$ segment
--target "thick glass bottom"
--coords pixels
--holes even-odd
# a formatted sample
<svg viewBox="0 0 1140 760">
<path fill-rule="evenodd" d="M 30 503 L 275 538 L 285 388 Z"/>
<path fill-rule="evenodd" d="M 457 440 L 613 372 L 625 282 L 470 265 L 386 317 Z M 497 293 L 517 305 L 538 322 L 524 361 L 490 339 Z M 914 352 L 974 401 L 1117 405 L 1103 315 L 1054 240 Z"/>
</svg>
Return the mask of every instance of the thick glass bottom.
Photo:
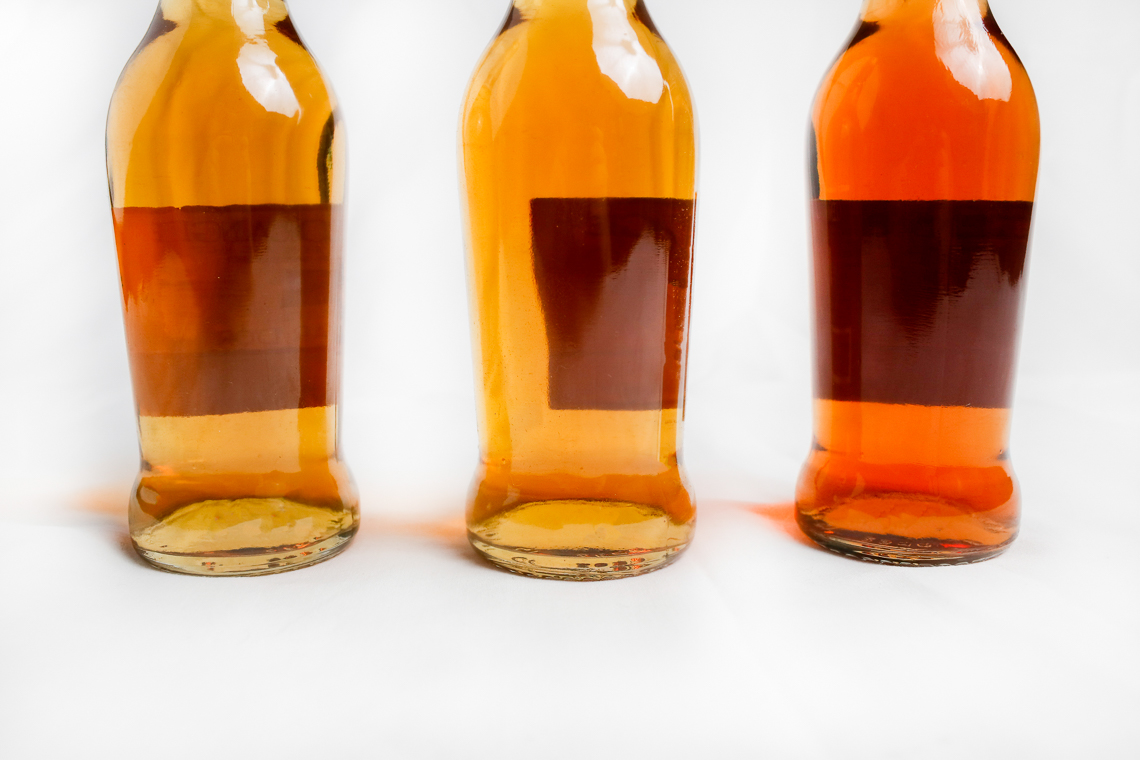
<svg viewBox="0 0 1140 760">
<path fill-rule="evenodd" d="M 491 562 L 509 571 L 539 578 L 581 581 L 617 579 L 644 574 L 664 567 L 676 560 L 688 543 L 693 523 L 676 523 L 660 508 L 641 504 L 595 500 L 552 500 L 523 504 L 470 527 L 469 536 L 472 545 Z"/>
<path fill-rule="evenodd" d="M 990 559 L 1004 552 L 1016 537 L 1015 533 L 996 543 L 981 543 L 965 539 L 926 537 L 918 538 L 881 533 L 873 533 L 842 529 L 798 512 L 796 521 L 806 535 L 823 548 L 848 557 L 883 564 L 909 566 L 965 565 Z"/>
<path fill-rule="evenodd" d="M 469 534 L 470 542 L 483 556 L 496 565 L 511 572 L 538 578 L 574 581 L 593 581 L 618 579 L 645 574 L 665 567 L 677 559 L 686 546 L 682 545 L 654 551 L 630 552 L 617 553 L 586 550 L 559 552 L 530 550 L 492 545 L 481 540 L 473 534 Z"/>
<path fill-rule="evenodd" d="M 247 498 L 232 500 L 208 500 L 183 507 L 162 520 L 132 535 L 136 550 L 147 561 L 161 569 L 193 575 L 244 576 L 270 574 L 307 566 L 332 557 L 344 549 L 356 531 L 358 523 L 354 512 L 305 505 L 282 498 Z"/>
<path fill-rule="evenodd" d="M 1005 447 L 1009 409 L 933 406 L 816 400 L 817 442 L 800 476 L 796 496 L 797 521 L 806 535 L 825 548 L 851 557 L 888 564 L 911 565 L 965 564 L 992 558 L 1005 550 L 1017 534 L 1020 499 L 1017 483 Z"/>
</svg>

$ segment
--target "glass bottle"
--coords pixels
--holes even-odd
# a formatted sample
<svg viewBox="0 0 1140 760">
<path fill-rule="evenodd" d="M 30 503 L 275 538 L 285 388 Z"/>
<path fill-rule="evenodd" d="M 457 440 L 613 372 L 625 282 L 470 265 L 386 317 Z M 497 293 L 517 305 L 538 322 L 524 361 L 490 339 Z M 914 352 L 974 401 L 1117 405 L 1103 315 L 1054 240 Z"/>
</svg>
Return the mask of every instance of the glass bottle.
<svg viewBox="0 0 1140 760">
<path fill-rule="evenodd" d="M 683 73 L 639 0 L 515 0 L 499 33 L 478 66 L 467 92 L 460 126 L 469 278 L 478 395 L 481 458 L 468 501 L 469 538 L 480 553 L 507 569 L 538 577 L 590 580 L 632 576 L 665 566 L 687 546 L 694 524 L 695 506 L 678 457 L 683 416 L 696 172 L 695 116 Z"/>
<path fill-rule="evenodd" d="M 358 500 L 350 473 L 340 458 L 337 427 L 344 138 L 332 91 L 294 28 L 284 0 L 162 0 L 147 34 L 122 73 L 110 106 L 107 137 L 108 168 L 142 463 L 129 508 L 130 535 L 141 557 L 164 569 L 202 575 L 248 575 L 275 572 L 319 561 L 340 552 L 358 527 Z"/>
<path fill-rule="evenodd" d="M 816 333 L 815 442 L 797 488 L 797 517 L 804 532 L 824 547 L 864 559 L 901 564 L 954 564 L 986 559 L 1003 551 L 1017 534 L 1020 496 L 1008 453 L 1010 407 L 1021 296 L 1039 153 L 1039 120 L 1033 88 L 1021 62 L 998 27 L 986 0 L 866 0 L 856 32 L 821 84 L 812 113 L 811 157 Z"/>
</svg>

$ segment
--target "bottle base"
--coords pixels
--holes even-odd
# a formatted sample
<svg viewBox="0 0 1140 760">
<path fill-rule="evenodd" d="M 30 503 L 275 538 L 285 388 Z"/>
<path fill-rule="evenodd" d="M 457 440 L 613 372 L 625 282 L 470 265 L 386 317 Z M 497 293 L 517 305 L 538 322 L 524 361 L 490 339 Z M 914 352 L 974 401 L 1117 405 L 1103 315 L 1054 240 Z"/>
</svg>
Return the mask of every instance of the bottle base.
<svg viewBox="0 0 1140 760">
<path fill-rule="evenodd" d="M 315 507 L 279 498 L 248 498 L 233 500 L 212 500 L 189 505 L 131 536 L 135 549 L 142 558 L 159 569 L 185 574 L 205 576 L 251 576 L 278 573 L 311 565 L 333 557 L 345 548 L 357 530 L 358 522 L 354 510 Z"/>
<path fill-rule="evenodd" d="M 613 551 L 583 549 L 575 550 L 540 550 L 498 546 L 482 540 L 473 533 L 469 533 L 469 539 L 473 547 L 483 556 L 498 567 L 517 574 L 543 579 L 573 581 L 591 581 L 614 580 L 642 575 L 664 568 L 679 558 L 687 544 L 653 550 Z"/>
<path fill-rule="evenodd" d="M 557 499 L 528 502 L 469 526 L 469 539 L 473 546 L 491 562 L 509 571 L 539 578 L 586 581 L 617 579 L 639 575 L 665 567 L 676 559 L 687 545 L 692 531 L 692 522 L 675 522 L 668 512 L 657 506 L 632 502 L 588 499 Z"/>
<path fill-rule="evenodd" d="M 802 531 L 820 547 L 843 556 L 869 562 L 900 566 L 937 566 L 973 564 L 993 558 L 1004 552 L 1014 540 L 1015 535 L 998 544 L 980 544 L 968 541 L 933 538 L 916 538 L 893 535 L 860 532 L 829 527 L 801 514 L 797 514 L 797 521 Z"/>
<path fill-rule="evenodd" d="M 254 576 L 274 574 L 302 568 L 322 562 L 335 556 L 346 548 L 355 531 L 345 534 L 340 534 L 316 543 L 301 547 L 283 547 L 277 551 L 254 550 L 255 554 L 202 555 L 174 554 L 147 550 L 135 545 L 138 555 L 158 569 L 183 574 L 202 576 Z"/>
</svg>

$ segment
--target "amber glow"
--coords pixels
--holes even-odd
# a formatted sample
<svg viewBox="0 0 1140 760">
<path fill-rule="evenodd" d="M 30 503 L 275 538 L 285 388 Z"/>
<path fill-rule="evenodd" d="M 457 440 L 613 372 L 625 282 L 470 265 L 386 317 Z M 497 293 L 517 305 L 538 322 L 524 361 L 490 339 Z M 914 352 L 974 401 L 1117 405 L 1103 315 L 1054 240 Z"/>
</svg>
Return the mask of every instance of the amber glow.
<svg viewBox="0 0 1140 760">
<path fill-rule="evenodd" d="M 694 114 L 683 75 L 665 44 L 633 13 L 634 2 L 615 5 L 594 0 L 521 0 L 514 5 L 513 24 L 488 49 L 469 86 L 460 127 L 482 462 L 469 503 L 469 525 L 477 534 L 488 519 L 534 501 L 592 499 L 648 505 L 665 511 L 673 523 L 688 524 L 694 508 L 677 463 L 682 409 L 555 409 L 550 402 L 548 329 L 535 273 L 531 218 L 531 199 L 695 198 Z M 596 323 L 584 329 L 604 332 L 605 325 Z"/>
<path fill-rule="evenodd" d="M 272 572 L 334 554 L 357 527 L 357 495 L 338 449 L 340 203 L 343 198 L 343 140 L 333 97 L 310 53 L 301 44 L 282 0 L 164 0 L 145 38 L 120 77 L 108 118 L 108 165 L 140 437 L 141 469 L 130 503 L 130 534 L 145 558 L 168 569 L 205 574 Z"/>
<path fill-rule="evenodd" d="M 986 3 L 975 0 L 868 0 L 853 42 L 825 76 L 812 110 L 814 172 L 820 200 L 837 202 L 950 201 L 1033 201 L 1037 173 L 1039 130 L 1036 101 L 1027 74 L 1001 34 Z M 851 206 L 851 227 L 828 228 L 817 202 L 815 226 L 818 344 L 826 374 L 816 384 L 855 389 L 873 384 L 928 398 L 951 393 L 950 377 L 962 388 L 969 384 L 948 369 L 960 365 L 964 352 L 1014 343 L 1015 320 L 1005 318 L 1007 303 L 1016 307 L 1021 274 L 1016 239 L 1009 207 L 981 206 L 973 217 L 947 204 L 938 207 L 943 222 L 921 227 L 913 208 L 889 212 L 890 224 L 864 225 L 865 241 L 847 236 L 872 214 Z M 1016 536 L 1020 495 L 1007 452 L 1009 409 L 997 408 L 871 402 L 816 397 L 815 445 L 800 476 L 796 500 L 799 525 L 822 545 L 888 561 L 938 562 L 991 556 Z M 929 297 L 900 285 L 869 286 L 858 279 L 831 281 L 842 247 L 845 271 L 895 278 L 898 284 L 931 269 L 910 265 L 903 255 L 910 240 L 914 257 L 951 256 L 972 275 L 959 284 L 938 279 L 921 322 L 905 323 Z M 908 353 L 938 360 L 896 384 L 875 357 Z M 1000 248 L 1015 263 L 1000 287 L 987 284 L 982 275 Z M 972 330 L 952 340 L 945 335 L 952 314 L 982 314 L 979 307 L 956 312 L 959 303 L 982 304 L 993 324 L 953 316 L 960 329 Z M 994 379 L 1012 376 L 1012 355 L 995 352 L 1006 365 L 991 368 Z M 952 219 L 979 225 L 977 229 L 951 232 L 936 226 Z M 892 245 L 893 267 L 885 273 L 875 252 Z M 894 294 L 871 308 L 859 303 L 859 294 Z M 982 253 L 949 251 L 950 240 L 968 241 Z M 924 237 L 933 229 L 943 229 L 942 250 Z M 841 305 L 848 323 L 840 324 L 834 315 Z M 849 258 L 863 244 L 863 260 Z M 978 389 L 989 375 L 971 378 Z M 843 354 L 844 345 L 864 354 Z"/>
</svg>

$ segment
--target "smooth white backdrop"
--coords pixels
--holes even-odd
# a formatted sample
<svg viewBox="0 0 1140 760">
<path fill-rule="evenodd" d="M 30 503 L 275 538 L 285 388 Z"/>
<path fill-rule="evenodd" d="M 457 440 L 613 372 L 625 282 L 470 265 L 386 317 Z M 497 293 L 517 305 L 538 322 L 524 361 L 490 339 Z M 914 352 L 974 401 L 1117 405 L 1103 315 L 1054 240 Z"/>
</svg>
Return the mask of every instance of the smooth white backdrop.
<svg viewBox="0 0 1140 760">
<path fill-rule="evenodd" d="M 810 440 L 810 309 L 804 158 L 808 109 L 819 80 L 855 23 L 857 0 L 649 0 L 650 12 L 687 72 L 699 112 L 702 150 L 685 455 L 701 504 L 701 530 L 689 557 L 667 572 L 628 582 L 579 586 L 516 579 L 480 565 L 465 551 L 459 517 L 477 451 L 456 162 L 456 125 L 466 81 L 504 14 L 507 0 L 291 0 L 293 20 L 335 86 L 348 127 L 349 167 L 343 444 L 363 494 L 364 531 L 345 556 L 312 570 L 264 579 L 206 582 L 149 572 L 123 548 L 123 514 L 138 459 L 103 156 L 105 110 L 119 72 L 148 26 L 156 0 L 0 0 L 0 53 L 5 83 L 0 133 L 0 464 L 0 520 L 8 549 L 0 558 L 0 757 L 111 756 L 298 757 L 321 750 L 357 757 L 617 756 L 826 757 L 1130 757 L 1137 739 L 1140 566 L 1130 545 L 1140 526 L 1137 489 L 1140 368 L 1140 54 L 1137 0 L 995 0 L 994 14 L 1030 71 L 1040 103 L 1043 137 L 1012 445 L 1025 496 L 1024 535 L 1004 558 L 969 568 L 923 571 L 867 566 L 814 551 L 797 538 L 788 504 Z"/>
</svg>

